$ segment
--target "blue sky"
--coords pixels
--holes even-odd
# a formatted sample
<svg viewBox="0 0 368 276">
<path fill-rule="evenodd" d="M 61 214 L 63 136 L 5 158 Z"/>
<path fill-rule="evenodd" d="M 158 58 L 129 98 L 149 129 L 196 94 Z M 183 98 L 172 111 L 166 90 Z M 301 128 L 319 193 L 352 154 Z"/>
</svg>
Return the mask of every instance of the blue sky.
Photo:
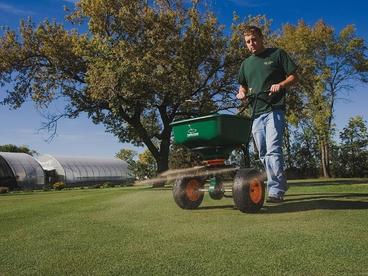
<svg viewBox="0 0 368 276">
<path fill-rule="evenodd" d="M 103 125 L 95 125 L 84 115 L 77 119 L 71 120 L 66 119 L 59 122 L 58 135 L 50 142 L 46 142 L 49 134 L 39 131 L 43 117 L 33 106 L 29 101 L 18 110 L 10 110 L 6 107 L 0 105 L 0 144 L 7 144 L 26 145 L 42 154 L 82 156 L 111 157 L 122 148 L 134 148 L 130 145 L 121 143 L 111 134 L 105 132 Z M 322 19 L 337 31 L 349 24 L 355 24 L 359 36 L 363 37 L 368 45 L 368 21 L 367 17 L 368 1 L 332 1 L 328 0 L 292 1 L 281 0 L 277 1 L 268 0 L 260 1 L 225 0 L 214 0 L 209 1 L 222 23 L 230 27 L 233 10 L 242 18 L 251 15 L 264 14 L 273 21 L 272 29 L 279 29 L 281 25 L 287 23 L 296 24 L 300 18 L 310 24 L 314 24 L 317 20 Z M 0 0 L 0 26 L 9 26 L 14 29 L 18 27 L 20 19 L 30 16 L 37 22 L 45 18 L 55 18 L 60 22 L 64 18 L 63 5 L 72 6 L 75 1 L 49 0 L 32 1 L 28 0 Z M 348 100 L 339 100 L 336 106 L 335 121 L 339 131 L 347 124 L 349 118 L 356 115 L 361 115 L 366 121 L 368 117 L 368 86 L 357 85 L 355 90 L 344 97 Z M 0 98 L 4 96 L 5 91 L 2 87 Z"/>
</svg>

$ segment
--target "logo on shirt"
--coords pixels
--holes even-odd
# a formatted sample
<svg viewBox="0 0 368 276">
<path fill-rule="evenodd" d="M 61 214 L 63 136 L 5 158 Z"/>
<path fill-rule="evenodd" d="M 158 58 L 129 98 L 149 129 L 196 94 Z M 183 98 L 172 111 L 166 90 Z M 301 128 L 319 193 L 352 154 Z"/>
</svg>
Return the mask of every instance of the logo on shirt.
<svg viewBox="0 0 368 276">
<path fill-rule="evenodd" d="M 270 65 L 274 63 L 273 61 L 266 61 L 265 60 L 264 65 Z"/>
</svg>

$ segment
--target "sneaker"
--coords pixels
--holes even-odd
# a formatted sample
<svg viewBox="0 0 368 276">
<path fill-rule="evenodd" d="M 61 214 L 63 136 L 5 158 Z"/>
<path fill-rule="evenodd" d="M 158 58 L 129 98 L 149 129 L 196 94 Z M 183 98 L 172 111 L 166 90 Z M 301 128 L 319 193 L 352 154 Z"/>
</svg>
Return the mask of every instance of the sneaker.
<svg viewBox="0 0 368 276">
<path fill-rule="evenodd" d="M 284 201 L 283 197 L 277 197 L 269 196 L 266 201 L 268 203 L 282 203 Z"/>
</svg>

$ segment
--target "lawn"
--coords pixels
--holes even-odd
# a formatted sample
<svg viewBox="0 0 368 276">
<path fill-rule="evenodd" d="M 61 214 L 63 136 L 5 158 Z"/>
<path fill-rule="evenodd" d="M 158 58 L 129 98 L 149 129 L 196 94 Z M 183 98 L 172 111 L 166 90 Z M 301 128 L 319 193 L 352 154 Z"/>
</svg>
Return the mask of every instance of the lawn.
<svg viewBox="0 0 368 276">
<path fill-rule="evenodd" d="M 321 180 L 293 181 L 284 204 L 267 204 L 258 214 L 244 214 L 235 209 L 231 198 L 215 201 L 206 196 L 201 206 L 194 211 L 182 210 L 175 205 L 170 189 L 154 189 L 143 187 L 92 189 L 7 194 L 0 196 L 0 275 L 190 275 L 368 275 L 368 179 L 334 179 L 329 181 Z"/>
</svg>

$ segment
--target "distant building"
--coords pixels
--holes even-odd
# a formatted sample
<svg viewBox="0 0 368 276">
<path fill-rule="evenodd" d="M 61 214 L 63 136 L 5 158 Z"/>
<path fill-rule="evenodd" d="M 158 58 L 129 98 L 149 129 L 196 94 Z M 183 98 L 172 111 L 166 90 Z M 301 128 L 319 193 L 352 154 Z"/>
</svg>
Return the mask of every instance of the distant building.
<svg viewBox="0 0 368 276">
<path fill-rule="evenodd" d="M 23 153 L 0 152 L 0 186 L 8 187 L 11 189 L 42 189 L 45 183 L 44 171 L 39 163 L 30 155 Z"/>
<path fill-rule="evenodd" d="M 8 187 L 11 189 L 41 189 L 46 185 L 61 181 L 65 183 L 67 187 L 85 186 L 105 183 L 109 182 L 121 184 L 132 180 L 127 163 L 122 160 L 114 158 L 69 157 L 45 155 L 41 156 L 36 159 L 29 155 L 24 153 L 16 153 L 0 152 L 0 186 Z"/>
<path fill-rule="evenodd" d="M 63 181 L 68 186 L 81 186 L 106 182 L 119 183 L 129 180 L 130 177 L 126 161 L 115 158 L 100 158 L 82 157 L 58 156 L 44 155 L 36 158 L 45 172 L 48 183 L 53 183 L 59 181 Z"/>
</svg>

